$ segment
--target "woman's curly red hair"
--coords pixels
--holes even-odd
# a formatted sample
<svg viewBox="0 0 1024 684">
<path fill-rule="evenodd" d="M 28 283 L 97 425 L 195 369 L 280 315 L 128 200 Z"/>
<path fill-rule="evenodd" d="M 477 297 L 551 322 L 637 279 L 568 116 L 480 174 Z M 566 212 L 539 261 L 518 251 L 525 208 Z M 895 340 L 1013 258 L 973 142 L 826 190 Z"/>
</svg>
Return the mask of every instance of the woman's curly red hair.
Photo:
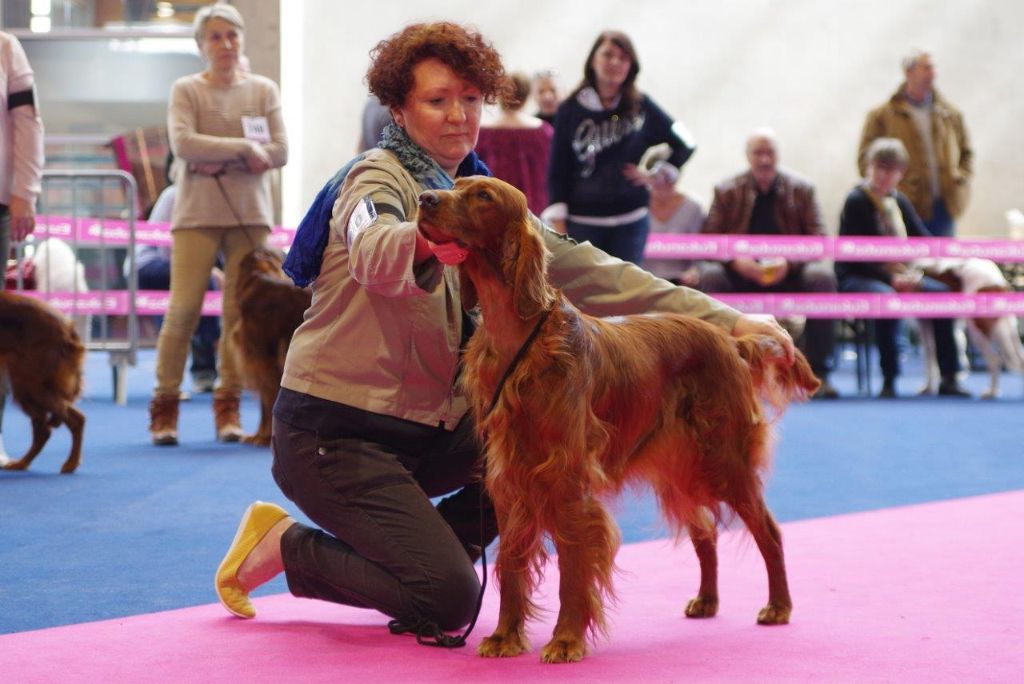
<svg viewBox="0 0 1024 684">
<path fill-rule="evenodd" d="M 448 66 L 462 78 L 479 88 L 486 102 L 493 103 L 500 98 L 512 95 L 514 91 L 499 54 L 481 34 L 450 22 L 415 23 L 377 44 L 370 52 L 372 62 L 366 76 L 369 89 L 387 107 L 402 106 L 413 87 L 413 66 L 426 59 L 436 58 Z"/>
</svg>

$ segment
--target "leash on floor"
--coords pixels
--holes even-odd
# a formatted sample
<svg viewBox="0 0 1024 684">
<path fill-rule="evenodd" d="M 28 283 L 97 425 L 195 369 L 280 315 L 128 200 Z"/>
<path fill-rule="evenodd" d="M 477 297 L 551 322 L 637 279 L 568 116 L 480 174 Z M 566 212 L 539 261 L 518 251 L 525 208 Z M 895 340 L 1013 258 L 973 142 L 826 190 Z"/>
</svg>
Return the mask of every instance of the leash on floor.
<svg viewBox="0 0 1024 684">
<path fill-rule="evenodd" d="M 412 623 L 406 623 L 397 619 L 389 620 L 388 627 L 392 634 L 415 633 L 419 645 L 447 648 L 458 648 L 466 645 L 466 640 L 474 628 L 479 616 L 487 584 L 487 569 L 484 506 L 485 489 L 481 482 L 479 498 L 480 524 L 480 545 L 482 572 L 482 581 L 473 616 L 466 630 L 460 635 L 449 635 L 444 633 L 435 622 L 422 618 Z M 533 329 L 509 365 L 497 386 L 485 417 L 494 410 L 506 382 L 512 373 L 522 360 L 537 336 L 551 311 L 543 311 Z"/>
</svg>

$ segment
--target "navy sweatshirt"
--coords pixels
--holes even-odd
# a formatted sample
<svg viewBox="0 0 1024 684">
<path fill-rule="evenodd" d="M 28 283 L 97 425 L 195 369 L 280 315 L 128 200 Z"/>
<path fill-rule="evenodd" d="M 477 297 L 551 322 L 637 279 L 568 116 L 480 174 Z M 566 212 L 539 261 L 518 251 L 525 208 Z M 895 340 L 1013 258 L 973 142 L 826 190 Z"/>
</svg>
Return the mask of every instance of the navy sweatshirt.
<svg viewBox="0 0 1024 684">
<path fill-rule="evenodd" d="M 626 163 L 637 164 L 648 147 L 667 142 L 673 150 L 668 162 L 679 169 L 696 150 L 672 131 L 673 120 L 645 94 L 637 116 L 626 118 L 611 110 L 593 111 L 580 104 L 577 97 L 571 97 L 561 104 L 556 115 L 554 136 L 548 172 L 549 203 L 567 203 L 569 215 L 600 217 L 621 215 L 649 205 L 649 191 L 644 187 L 637 187 L 621 174 Z"/>
</svg>

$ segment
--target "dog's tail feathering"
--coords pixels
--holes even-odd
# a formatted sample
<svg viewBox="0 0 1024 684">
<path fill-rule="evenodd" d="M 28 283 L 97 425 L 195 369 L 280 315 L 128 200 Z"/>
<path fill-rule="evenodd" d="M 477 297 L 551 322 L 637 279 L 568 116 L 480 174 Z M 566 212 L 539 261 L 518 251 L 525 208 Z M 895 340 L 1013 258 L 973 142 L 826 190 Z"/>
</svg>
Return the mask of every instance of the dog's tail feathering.
<svg viewBox="0 0 1024 684">
<path fill-rule="evenodd" d="M 754 385 L 761 397 L 778 415 L 792 402 L 806 400 L 817 390 L 821 382 L 814 374 L 803 354 L 797 352 L 792 366 L 786 362 L 784 351 L 780 344 L 771 337 L 763 335 L 747 335 L 736 339 L 739 354 L 749 366 Z"/>
</svg>

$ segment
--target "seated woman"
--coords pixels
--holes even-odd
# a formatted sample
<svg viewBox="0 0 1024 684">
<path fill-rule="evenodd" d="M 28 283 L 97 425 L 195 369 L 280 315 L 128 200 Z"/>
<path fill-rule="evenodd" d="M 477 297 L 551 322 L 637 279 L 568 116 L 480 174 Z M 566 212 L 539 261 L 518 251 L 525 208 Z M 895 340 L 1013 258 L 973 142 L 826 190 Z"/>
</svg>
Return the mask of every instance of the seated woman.
<svg viewBox="0 0 1024 684">
<path fill-rule="evenodd" d="M 663 176 L 657 175 L 652 177 L 650 187 L 650 218 L 651 232 L 657 234 L 695 234 L 700 233 L 707 217 L 706 211 L 697 198 L 677 187 L 676 183 Z M 677 285 L 697 287 L 699 280 L 699 270 L 695 261 L 688 259 L 647 258 L 641 266 L 651 273 Z"/>
<path fill-rule="evenodd" d="M 895 189 L 907 167 L 909 157 L 903 143 L 894 138 L 879 138 L 867 149 L 867 179 L 848 194 L 841 214 L 839 232 L 841 236 L 929 237 L 930 235 L 907 198 Z M 948 287 L 906 264 L 898 262 L 837 262 L 835 266 L 840 292 L 946 292 Z M 938 392 L 942 396 L 970 397 L 969 393 L 958 384 L 956 374 L 960 371 L 952 318 L 932 320 L 939 366 L 942 377 Z M 879 397 L 892 398 L 897 396 L 895 382 L 900 370 L 897 343 L 898 319 L 879 319 L 873 322 L 884 381 Z"/>
</svg>

